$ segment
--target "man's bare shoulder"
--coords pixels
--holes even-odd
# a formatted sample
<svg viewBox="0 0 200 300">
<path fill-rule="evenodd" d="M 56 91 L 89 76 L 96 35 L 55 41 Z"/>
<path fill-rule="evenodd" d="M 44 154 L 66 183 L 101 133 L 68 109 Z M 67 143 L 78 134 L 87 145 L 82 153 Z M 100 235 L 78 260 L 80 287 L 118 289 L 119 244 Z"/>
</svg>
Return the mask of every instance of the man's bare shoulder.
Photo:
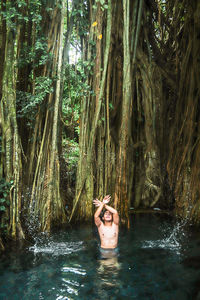
<svg viewBox="0 0 200 300">
<path fill-rule="evenodd" d="M 112 228 L 114 229 L 118 229 L 119 228 L 119 224 L 116 224 L 114 221 L 112 224 Z"/>
</svg>

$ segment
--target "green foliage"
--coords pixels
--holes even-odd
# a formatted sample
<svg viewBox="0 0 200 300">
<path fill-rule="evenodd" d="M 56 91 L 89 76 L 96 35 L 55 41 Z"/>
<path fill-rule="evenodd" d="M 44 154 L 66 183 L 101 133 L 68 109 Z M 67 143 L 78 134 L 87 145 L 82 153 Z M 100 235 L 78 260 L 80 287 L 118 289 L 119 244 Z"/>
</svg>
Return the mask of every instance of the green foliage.
<svg viewBox="0 0 200 300">
<path fill-rule="evenodd" d="M 67 150 L 65 152 L 64 157 L 67 162 L 68 166 L 69 166 L 71 170 L 72 168 L 73 170 L 74 166 L 75 168 L 78 161 L 79 155 L 79 147 L 78 143 L 73 140 L 67 138 L 63 140 L 63 148 L 64 146 Z"/>
<path fill-rule="evenodd" d="M 63 103 L 62 110 L 63 114 L 63 118 L 65 122 L 66 126 L 72 125 L 77 135 L 79 135 L 79 120 L 81 105 L 80 103 L 82 98 L 83 99 L 86 95 L 87 96 L 90 91 L 90 87 L 87 83 L 87 76 L 84 70 L 84 63 L 80 61 L 79 61 L 76 66 L 72 65 L 67 65 L 66 67 L 65 74 L 66 78 L 64 86 Z M 67 134 L 66 137 L 70 137 Z"/>
<path fill-rule="evenodd" d="M 83 40 L 87 40 L 88 36 L 89 28 L 90 27 L 89 20 L 90 19 L 88 5 L 88 1 L 73 0 L 73 1 L 68 3 L 69 7 L 69 15 L 67 20 L 66 21 L 66 27 L 67 25 L 66 31 L 70 32 L 70 36 L 68 36 L 68 41 L 70 46 L 69 46 L 71 54 L 69 58 L 71 62 L 73 60 L 73 56 L 76 52 L 77 57 L 80 57 L 83 52 L 83 44 L 84 46 Z"/>
<path fill-rule="evenodd" d="M 32 66 L 32 68 L 36 68 L 42 65 L 44 65 L 49 61 L 52 59 L 52 54 L 48 52 L 47 51 L 47 43 L 46 38 L 41 36 L 42 37 L 38 37 L 33 46 L 26 45 L 26 43 L 24 44 L 22 49 L 21 49 L 17 64 L 18 68 L 21 68 L 27 65 Z"/>
<path fill-rule="evenodd" d="M 42 4 L 41 1 L 36 0 L 36 1 L 33 0 L 29 1 L 29 5 L 25 0 L 18 0 L 16 1 L 6 1 L 6 3 L 1 3 L 3 9 L 0 11 L 0 15 L 2 15 L 3 20 L 6 20 L 7 26 L 13 29 L 14 30 L 16 30 L 17 26 L 17 24 L 21 24 L 26 23 L 31 21 L 35 23 L 36 25 L 41 24 L 42 18 L 40 11 L 40 8 Z"/>
<path fill-rule="evenodd" d="M 7 226 L 6 221 L 8 221 L 8 217 L 5 214 L 10 204 L 9 197 L 10 190 L 13 184 L 13 181 L 8 182 L 3 178 L 1 179 L 0 180 L 0 215 L 1 219 L 0 228 L 0 233 L 2 234 L 7 232 Z"/>
<path fill-rule="evenodd" d="M 1 204 L 0 209 L 0 211 L 5 211 L 6 207 L 6 205 L 8 205 L 11 203 L 8 201 L 8 197 L 10 190 L 11 186 L 13 185 L 13 181 L 7 182 L 6 181 L 3 177 L 0 181 L 0 206 Z"/>
<path fill-rule="evenodd" d="M 80 38 L 81 38 L 87 35 L 88 31 L 89 21 L 89 13 L 87 3 L 87 1 L 74 0 L 74 6 L 70 13 L 70 16 L 73 17 L 75 26 L 71 37 L 71 43 L 73 39 L 73 35 L 76 36 L 77 39 L 80 43 Z M 77 30 L 78 28 L 78 32 Z"/>
<path fill-rule="evenodd" d="M 93 6 L 94 9 L 97 9 L 97 5 L 95 4 L 100 3 L 101 7 L 101 10 L 104 11 L 106 9 L 108 9 L 107 1 L 105 0 L 96 0 L 94 5 Z"/>
<path fill-rule="evenodd" d="M 110 110 L 113 110 L 114 108 L 113 104 L 110 102 L 109 105 Z"/>
<path fill-rule="evenodd" d="M 16 26 L 17 22 L 19 23 L 23 18 L 22 14 L 20 12 L 19 7 L 20 3 L 17 5 L 14 3 L 10 1 L 5 1 L 7 2 L 2 4 L 2 5 L 4 9 L 0 11 L 0 15 L 2 16 L 2 19 L 6 21 L 7 26 L 13 29 L 14 30 L 16 30 Z M 20 2 L 24 3 L 23 2 L 23 1 Z"/>
<path fill-rule="evenodd" d="M 71 181 L 69 182 L 74 183 L 76 179 L 76 173 L 79 156 L 79 146 L 77 142 L 73 140 L 68 138 L 64 138 L 63 141 L 63 157 L 66 163 L 67 169 L 67 173 L 68 181 Z"/>
<path fill-rule="evenodd" d="M 48 94 L 53 92 L 52 81 L 50 78 L 41 76 L 36 78 L 35 83 L 35 93 L 34 95 L 30 93 L 27 92 L 17 91 L 17 97 L 18 113 L 18 117 L 25 117 L 29 120 L 33 120 L 38 110 L 38 106 L 42 104 L 43 103 L 45 98 Z"/>
<path fill-rule="evenodd" d="M 87 75 L 93 75 L 93 73 L 94 61 L 81 61 L 79 62 L 80 68 L 80 72 L 83 77 L 86 78 L 89 76 Z"/>
<path fill-rule="evenodd" d="M 81 102 L 91 92 L 91 88 L 87 83 L 87 74 L 91 71 L 92 67 L 91 63 L 84 61 L 79 60 L 76 65 L 72 65 L 68 64 L 65 70 L 65 78 L 63 98 L 63 103 L 62 107 L 63 119 L 65 123 L 63 130 L 63 157 L 66 163 L 68 176 L 68 180 L 72 183 L 75 182 L 77 165 L 79 157 L 79 150 L 78 141 L 80 124 L 79 122 L 80 118 Z"/>
</svg>

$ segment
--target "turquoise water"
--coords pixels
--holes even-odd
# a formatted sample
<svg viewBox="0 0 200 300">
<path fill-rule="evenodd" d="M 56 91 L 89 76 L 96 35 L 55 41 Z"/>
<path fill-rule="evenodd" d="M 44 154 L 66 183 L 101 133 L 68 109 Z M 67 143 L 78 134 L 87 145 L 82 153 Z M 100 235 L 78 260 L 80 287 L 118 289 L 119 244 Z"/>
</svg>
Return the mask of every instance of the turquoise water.
<svg viewBox="0 0 200 300">
<path fill-rule="evenodd" d="M 177 299 L 186 300 L 200 299 L 200 233 L 192 228 L 163 215 L 157 214 L 141 214 L 133 217 L 132 225 L 130 230 L 120 229 L 119 246 L 119 256 L 107 259 L 101 259 L 98 248 L 99 241 L 95 227 L 89 225 L 77 227 L 67 231 L 61 231 L 53 234 L 49 239 L 44 233 L 35 239 L 35 244 L 21 249 L 16 249 L 0 258 L 0 299 L 82 299 L 130 299 L 149 300 L 153 299 L 160 300 L 173 300 Z"/>
</svg>

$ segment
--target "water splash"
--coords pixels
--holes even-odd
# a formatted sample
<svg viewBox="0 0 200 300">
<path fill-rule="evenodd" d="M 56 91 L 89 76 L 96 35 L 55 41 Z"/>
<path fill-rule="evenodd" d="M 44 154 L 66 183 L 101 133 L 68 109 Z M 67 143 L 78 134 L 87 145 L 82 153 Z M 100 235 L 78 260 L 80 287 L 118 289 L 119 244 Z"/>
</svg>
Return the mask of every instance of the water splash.
<svg viewBox="0 0 200 300">
<path fill-rule="evenodd" d="M 48 241 L 46 244 L 40 245 L 37 243 L 33 246 L 29 247 L 29 251 L 31 251 L 35 253 L 33 254 L 42 253 L 47 254 L 51 254 L 54 256 L 66 255 L 69 254 L 77 252 L 84 249 L 83 243 L 82 241 L 76 242 L 60 242 Z"/>
<path fill-rule="evenodd" d="M 184 237 L 185 239 L 186 234 L 184 230 L 186 223 L 185 221 L 179 221 L 181 222 L 177 222 L 172 228 L 168 226 L 167 228 L 165 227 L 163 228 L 162 226 L 161 230 L 163 233 L 165 237 L 162 239 L 157 240 L 153 241 L 152 240 L 148 241 L 145 241 L 143 245 L 142 244 L 142 248 L 157 248 L 164 249 L 168 250 L 175 251 L 178 256 L 179 254 L 180 256 L 183 242 Z"/>
</svg>

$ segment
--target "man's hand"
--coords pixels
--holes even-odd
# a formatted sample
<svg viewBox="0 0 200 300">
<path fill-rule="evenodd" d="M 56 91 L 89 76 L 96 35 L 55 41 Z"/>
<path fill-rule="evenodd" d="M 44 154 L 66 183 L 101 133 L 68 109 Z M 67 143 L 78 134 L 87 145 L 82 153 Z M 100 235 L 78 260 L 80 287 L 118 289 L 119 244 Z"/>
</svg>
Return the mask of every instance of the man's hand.
<svg viewBox="0 0 200 300">
<path fill-rule="evenodd" d="M 98 207 L 102 205 L 102 202 L 97 199 L 95 199 L 94 198 L 93 203 L 95 206 L 96 207 Z"/>
<path fill-rule="evenodd" d="M 104 205 L 105 204 L 109 203 L 109 202 L 111 198 L 111 196 L 110 195 L 106 195 L 103 200 Z"/>
</svg>

